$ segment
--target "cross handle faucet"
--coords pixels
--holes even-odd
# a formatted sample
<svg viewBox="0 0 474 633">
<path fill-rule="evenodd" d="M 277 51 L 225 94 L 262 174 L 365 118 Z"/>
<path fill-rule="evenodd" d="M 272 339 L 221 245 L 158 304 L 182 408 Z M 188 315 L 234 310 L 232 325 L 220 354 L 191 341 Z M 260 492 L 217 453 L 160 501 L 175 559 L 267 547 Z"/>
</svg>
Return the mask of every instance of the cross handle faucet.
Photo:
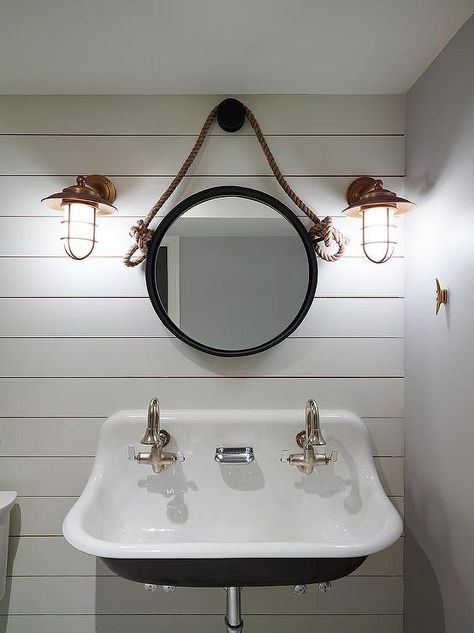
<svg viewBox="0 0 474 633">
<path fill-rule="evenodd" d="M 163 452 L 163 448 L 169 443 L 170 435 L 165 430 L 161 430 L 160 425 L 160 408 L 158 398 L 153 398 L 150 402 L 148 407 L 146 431 L 140 443 L 151 447 L 149 453 L 142 452 L 136 453 L 134 446 L 128 446 L 128 456 L 131 461 L 136 461 L 140 464 L 151 465 L 154 473 L 158 474 L 176 462 L 180 462 L 184 461 L 184 457 L 182 453 Z"/>
<path fill-rule="evenodd" d="M 307 474 L 311 474 L 317 465 L 326 465 L 337 460 L 338 455 L 337 451 L 333 451 L 328 455 L 324 453 L 315 452 L 314 447 L 326 446 L 326 442 L 321 431 L 319 408 L 315 400 L 309 399 L 306 404 L 305 409 L 305 430 L 299 433 L 296 437 L 298 445 L 302 447 L 304 452 L 287 455 L 287 451 L 283 451 L 281 460 L 286 461 L 303 473 Z"/>
</svg>

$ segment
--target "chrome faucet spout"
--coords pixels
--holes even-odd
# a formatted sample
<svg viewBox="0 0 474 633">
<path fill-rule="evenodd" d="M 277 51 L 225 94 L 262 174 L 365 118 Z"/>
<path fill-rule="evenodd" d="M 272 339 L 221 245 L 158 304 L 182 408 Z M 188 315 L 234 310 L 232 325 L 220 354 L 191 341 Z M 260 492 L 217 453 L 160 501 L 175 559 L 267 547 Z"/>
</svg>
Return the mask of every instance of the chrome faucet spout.
<svg viewBox="0 0 474 633">
<path fill-rule="evenodd" d="M 317 465 L 325 465 L 337 461 L 338 456 L 337 451 L 331 451 L 330 454 L 315 452 L 314 446 L 325 446 L 326 442 L 321 432 L 319 408 L 315 400 L 310 399 L 306 402 L 305 411 L 305 430 L 297 434 L 296 439 L 299 446 L 303 449 L 303 453 L 288 454 L 287 450 L 282 452 L 281 460 L 286 461 L 303 473 L 310 475 Z"/>
<path fill-rule="evenodd" d="M 147 424 L 145 433 L 141 441 L 142 444 L 147 445 L 158 445 L 162 444 L 160 436 L 160 412 L 158 398 L 153 398 L 150 402 L 148 407 Z"/>
<path fill-rule="evenodd" d="M 305 448 L 309 448 L 311 446 L 323 446 L 327 444 L 322 434 L 320 423 L 320 419 L 319 408 L 315 400 L 309 399 L 306 404 L 305 409 Z"/>
<path fill-rule="evenodd" d="M 153 398 L 150 402 L 148 407 L 146 431 L 140 443 L 151 446 L 149 453 L 136 453 L 133 444 L 128 447 L 129 460 L 134 460 L 141 464 L 151 465 L 154 473 L 158 474 L 176 462 L 181 462 L 185 460 L 184 455 L 180 452 L 172 453 L 164 452 L 163 448 L 167 445 L 170 440 L 170 436 L 168 432 L 160 429 L 160 410 L 158 398 Z"/>
</svg>

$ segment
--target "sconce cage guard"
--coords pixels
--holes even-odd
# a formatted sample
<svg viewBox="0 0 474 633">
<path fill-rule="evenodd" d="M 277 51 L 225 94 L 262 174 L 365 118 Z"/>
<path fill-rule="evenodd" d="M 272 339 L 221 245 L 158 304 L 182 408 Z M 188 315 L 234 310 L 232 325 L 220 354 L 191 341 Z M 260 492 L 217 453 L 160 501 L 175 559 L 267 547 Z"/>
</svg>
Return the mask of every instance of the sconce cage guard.
<svg viewBox="0 0 474 633">
<path fill-rule="evenodd" d="M 391 233 L 396 230 L 397 226 L 390 222 L 390 207 L 386 207 L 385 211 L 386 222 L 382 225 L 385 230 L 385 239 L 377 240 L 367 240 L 366 237 L 367 228 L 366 223 L 366 213 L 362 211 L 362 247 L 365 255 L 372 263 L 381 264 L 387 262 L 392 256 L 397 242 L 390 237 L 392 237 Z M 377 244 L 385 244 L 386 249 L 381 259 L 375 259 L 368 254 L 367 247 L 368 246 Z M 375 228 L 372 224 L 370 228 Z"/>
<path fill-rule="evenodd" d="M 91 225 L 93 228 L 91 237 L 83 237 L 71 235 L 71 203 L 65 202 L 63 206 L 69 207 L 67 211 L 65 209 L 65 214 L 68 213 L 68 219 L 64 219 L 61 221 L 61 225 L 66 225 L 67 234 L 61 237 L 65 251 L 69 257 L 77 261 L 85 260 L 92 252 L 97 242 L 96 236 L 97 224 L 96 220 L 97 218 L 97 208 L 93 206 L 93 221 L 91 222 L 76 220 L 72 221 L 75 223 L 81 223 Z M 76 255 L 72 246 L 72 240 L 77 240 L 90 243 L 90 248 L 88 252 L 81 256 Z"/>
</svg>

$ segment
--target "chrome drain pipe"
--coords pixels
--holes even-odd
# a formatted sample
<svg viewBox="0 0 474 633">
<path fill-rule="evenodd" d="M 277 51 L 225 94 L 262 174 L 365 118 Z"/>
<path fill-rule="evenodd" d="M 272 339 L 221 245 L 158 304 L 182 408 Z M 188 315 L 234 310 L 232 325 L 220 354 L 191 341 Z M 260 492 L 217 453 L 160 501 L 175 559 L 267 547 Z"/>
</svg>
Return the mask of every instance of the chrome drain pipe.
<svg viewBox="0 0 474 633">
<path fill-rule="evenodd" d="M 225 623 L 228 633 L 241 633 L 243 628 L 243 622 L 241 618 L 241 587 L 234 587 L 226 587 L 226 612 Z"/>
</svg>

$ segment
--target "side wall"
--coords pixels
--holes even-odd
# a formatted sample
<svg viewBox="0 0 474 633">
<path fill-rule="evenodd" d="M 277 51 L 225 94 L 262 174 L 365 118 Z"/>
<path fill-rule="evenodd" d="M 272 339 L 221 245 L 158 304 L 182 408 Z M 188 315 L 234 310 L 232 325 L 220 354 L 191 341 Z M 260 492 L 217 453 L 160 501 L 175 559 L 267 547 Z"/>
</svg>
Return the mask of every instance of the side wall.
<svg viewBox="0 0 474 633">
<path fill-rule="evenodd" d="M 0 403 L 0 480 L 3 488 L 19 490 L 19 502 L 13 514 L 8 590 L 1 606 L 0 630 L 10 633 L 89 633 L 160 627 L 171 633 L 201 629 L 211 633 L 222 631 L 223 591 L 178 589 L 173 596 L 145 593 L 142 587 L 110 575 L 102 565 L 67 546 L 61 535 L 61 520 L 85 484 L 95 450 L 98 431 L 105 417 L 122 408 L 144 408 L 152 395 L 159 395 L 163 407 L 302 407 L 311 395 L 325 407 L 344 407 L 365 418 L 372 435 L 377 464 L 387 491 L 400 510 L 403 503 L 403 244 L 388 265 L 375 266 L 360 255 L 358 221 L 337 217 L 337 224 L 354 237 L 348 256 L 337 264 L 321 264 L 317 299 L 303 326 L 290 339 L 267 353 L 243 359 L 215 359 L 189 349 L 170 336 L 154 314 L 146 294 L 142 269 L 126 269 L 120 259 L 130 242 L 128 227 L 149 209 L 179 167 L 210 108 L 220 99 L 212 96 L 171 97 L 1 97 L 0 102 Z M 404 192 L 404 105 L 402 96 L 244 97 L 245 102 L 255 111 L 289 181 L 320 215 L 340 215 L 347 185 L 356 176 L 366 173 L 383 177 L 388 187 Z M 330 630 L 334 633 L 400 633 L 402 624 L 402 541 L 371 559 L 353 576 L 338 582 L 327 595 L 314 589 L 301 600 L 289 588 L 245 590 L 244 603 L 248 631 Z M 93 257 L 78 263 L 65 257 L 59 242 L 59 218 L 42 207 L 38 200 L 71 182 L 71 177 L 84 172 L 110 175 L 118 187 L 118 216 L 100 219 L 98 248 Z M 181 197 L 213 185 L 238 184 L 264 190 L 287 201 L 270 173 L 256 141 L 247 127 L 233 137 L 215 129 L 194 169 L 177 194 Z"/>
<path fill-rule="evenodd" d="M 406 441 L 407 542 L 406 555 L 406 633 L 428 630 L 432 633 L 469 633 L 474 623 L 474 552 L 473 543 L 474 509 L 472 486 L 474 479 L 474 435 L 473 344 L 474 280 L 472 187 L 474 163 L 474 18 L 471 18 L 409 92 L 407 98 L 407 195 L 420 206 L 407 218 L 406 391 L 407 436 Z M 435 276 L 449 289 L 449 304 L 435 316 Z"/>
</svg>

